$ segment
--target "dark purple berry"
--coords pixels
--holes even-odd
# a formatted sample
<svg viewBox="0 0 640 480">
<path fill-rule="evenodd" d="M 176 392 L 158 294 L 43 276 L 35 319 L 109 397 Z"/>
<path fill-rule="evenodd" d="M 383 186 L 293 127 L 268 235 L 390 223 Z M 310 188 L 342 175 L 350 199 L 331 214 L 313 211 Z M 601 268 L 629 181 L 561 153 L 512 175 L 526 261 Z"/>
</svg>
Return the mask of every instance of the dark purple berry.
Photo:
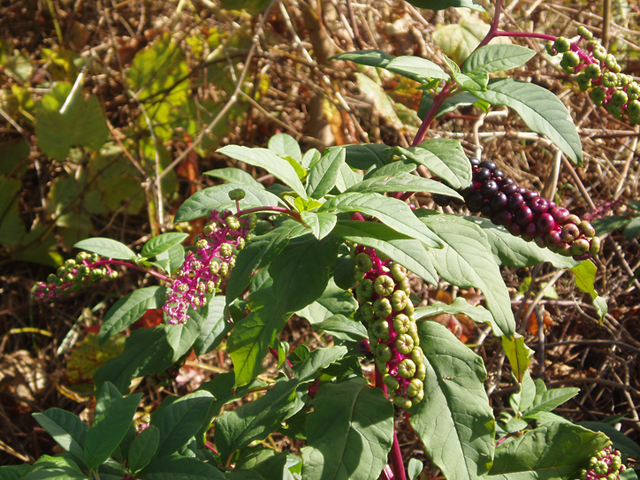
<svg viewBox="0 0 640 480">
<path fill-rule="evenodd" d="M 492 173 L 496 171 L 497 166 L 496 165 L 493 161 L 485 160 L 486 161 L 482 161 L 479 165 L 480 168 L 484 168 L 488 170 Z"/>
<path fill-rule="evenodd" d="M 492 210 L 500 210 L 504 209 L 507 204 L 508 198 L 506 194 L 502 192 L 497 192 L 490 201 L 490 206 Z"/>
<path fill-rule="evenodd" d="M 466 198 L 466 202 L 469 209 L 472 213 L 479 213 L 484 203 L 484 197 L 480 191 L 474 191 Z"/>
<path fill-rule="evenodd" d="M 492 197 L 498 192 L 499 188 L 497 182 L 494 180 L 487 180 L 482 183 L 481 190 L 482 194 L 487 198 L 491 198 Z"/>
<path fill-rule="evenodd" d="M 513 179 L 506 177 L 508 178 L 505 178 L 501 179 L 501 184 L 503 188 L 508 185 L 515 185 L 515 183 L 513 180 Z"/>
<path fill-rule="evenodd" d="M 512 224 L 513 219 L 513 215 L 508 210 L 502 210 L 496 213 L 495 213 L 491 220 L 498 225 L 508 226 Z"/>
<path fill-rule="evenodd" d="M 481 215 L 485 217 L 490 218 L 493 212 L 488 202 L 484 203 L 480 211 Z"/>
<path fill-rule="evenodd" d="M 531 210 L 528 206 L 524 205 L 515 213 L 515 222 L 519 225 L 524 227 L 532 222 L 533 218 L 533 214 Z"/>
<path fill-rule="evenodd" d="M 473 157 L 469 159 L 470 163 L 471 163 L 472 167 L 480 165 L 481 162 L 480 161 L 478 158 Z"/>
<path fill-rule="evenodd" d="M 525 198 L 525 193 L 527 192 L 526 188 L 522 187 L 519 187 L 519 193 L 524 196 L 522 197 L 526 199 L 524 200 L 527 201 L 526 196 Z"/>
<path fill-rule="evenodd" d="M 498 169 L 499 170 L 494 171 L 493 174 L 493 178 L 500 181 L 501 179 L 502 181 L 505 177 L 505 175 L 503 171 Z"/>
<path fill-rule="evenodd" d="M 452 202 L 454 205 L 459 207 L 464 205 L 466 200 L 458 198 L 454 198 L 453 197 Z"/>
<path fill-rule="evenodd" d="M 545 241 L 546 245 L 550 248 L 557 248 L 564 244 L 563 243 L 563 242 L 559 231 L 555 230 L 552 231 L 548 233 L 547 233 L 545 237 Z"/>
<path fill-rule="evenodd" d="M 508 227 L 509 232 L 513 235 L 516 236 L 520 236 L 523 232 L 523 230 L 521 226 L 514 222 L 512 222 Z"/>
<path fill-rule="evenodd" d="M 557 223 L 561 225 L 565 223 L 570 215 L 570 211 L 563 207 L 559 207 L 555 206 L 557 207 L 551 209 L 549 213 L 553 216 Z"/>
<path fill-rule="evenodd" d="M 503 192 L 508 196 L 519 191 L 519 187 L 517 185 L 513 184 L 508 184 L 506 185 L 503 183 L 501 190 Z"/>
<path fill-rule="evenodd" d="M 525 201 L 528 202 L 529 202 L 534 199 L 539 197 L 539 195 L 537 192 L 525 190 L 524 192 L 521 192 Z"/>
<path fill-rule="evenodd" d="M 508 209 L 514 211 L 519 210 L 524 204 L 524 200 L 521 194 L 517 193 L 513 193 L 508 197 L 507 206 Z"/>
<path fill-rule="evenodd" d="M 473 180 L 477 182 L 484 182 L 484 181 L 489 179 L 491 175 L 490 171 L 484 168 L 478 168 L 473 175 Z"/>
<path fill-rule="evenodd" d="M 451 197 L 444 195 L 438 194 L 434 194 L 433 197 L 434 202 L 438 205 L 443 207 L 447 207 L 451 203 L 452 197 Z"/>
<path fill-rule="evenodd" d="M 550 232 L 555 229 L 556 223 L 552 215 L 548 213 L 542 213 L 539 217 L 536 224 L 539 233 L 544 235 Z"/>
<path fill-rule="evenodd" d="M 366 354 L 370 353 L 370 342 L 368 339 L 364 339 L 359 342 L 358 347 L 359 351 L 364 354 Z"/>
<path fill-rule="evenodd" d="M 473 187 L 471 186 L 468 187 L 464 189 L 459 192 L 465 199 L 473 192 L 475 191 Z"/>
<path fill-rule="evenodd" d="M 573 255 L 573 259 L 578 261 L 582 261 L 587 259 L 590 258 L 590 253 L 586 252 L 588 253 L 586 253 L 579 255 Z"/>
<path fill-rule="evenodd" d="M 541 214 L 546 213 L 548 209 L 549 203 L 545 198 L 537 197 L 527 202 L 528 205 L 531 209 L 534 214 Z"/>
<path fill-rule="evenodd" d="M 522 236 L 525 240 L 530 241 L 534 239 L 536 237 L 537 233 L 537 228 L 535 223 L 531 222 L 524 226 L 524 230 Z"/>
</svg>

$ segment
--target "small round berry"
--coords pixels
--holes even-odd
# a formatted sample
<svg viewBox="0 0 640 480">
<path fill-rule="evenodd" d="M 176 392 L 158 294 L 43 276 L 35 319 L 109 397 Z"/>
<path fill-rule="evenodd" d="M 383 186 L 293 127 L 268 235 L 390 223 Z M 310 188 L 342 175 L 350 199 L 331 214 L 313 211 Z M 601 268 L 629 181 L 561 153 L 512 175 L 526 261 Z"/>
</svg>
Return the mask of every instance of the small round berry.
<svg viewBox="0 0 640 480">
<path fill-rule="evenodd" d="M 372 308 L 375 316 L 381 318 L 385 318 L 389 316 L 393 311 L 391 303 L 388 298 L 379 298 L 374 301 Z"/>
<path fill-rule="evenodd" d="M 412 323 L 410 319 L 407 315 L 403 314 L 399 314 L 394 317 L 393 325 L 394 331 L 398 334 L 402 334 L 407 333 L 410 329 Z"/>
<path fill-rule="evenodd" d="M 407 358 L 403 359 L 398 366 L 398 371 L 399 375 L 405 378 L 409 379 L 413 377 L 416 372 L 416 367 L 415 363 L 411 360 Z"/>
<path fill-rule="evenodd" d="M 585 75 L 587 74 L 581 74 L 576 77 L 576 81 L 580 90 L 584 92 L 588 90 L 591 86 L 591 80 Z"/>
<path fill-rule="evenodd" d="M 358 343 L 358 347 L 359 351 L 363 354 L 367 354 L 371 352 L 370 347 L 370 341 L 367 339 L 363 339 Z"/>
<path fill-rule="evenodd" d="M 396 262 L 393 263 L 393 264 L 389 266 L 391 275 L 392 275 L 393 279 L 399 282 L 403 280 L 407 277 L 407 271 L 405 267 Z"/>
<path fill-rule="evenodd" d="M 493 179 L 500 182 L 504 180 L 505 176 L 505 174 L 502 170 L 498 169 L 494 171 L 492 175 Z"/>
<path fill-rule="evenodd" d="M 237 230 L 241 228 L 241 225 L 239 220 L 235 216 L 231 215 L 225 219 L 225 222 L 228 227 L 232 230 Z"/>
<path fill-rule="evenodd" d="M 553 45 L 555 50 L 559 53 L 564 53 L 570 50 L 570 43 L 568 39 L 562 36 L 559 36 L 555 41 Z"/>
<path fill-rule="evenodd" d="M 552 41 L 548 41 L 545 46 L 546 50 L 549 55 L 554 56 L 558 54 L 554 47 L 554 43 Z"/>
<path fill-rule="evenodd" d="M 373 266 L 373 262 L 371 258 L 367 253 L 362 252 L 357 254 L 355 259 L 357 267 L 362 271 L 366 272 L 370 271 Z"/>
<path fill-rule="evenodd" d="M 593 80 L 601 77 L 602 73 L 600 66 L 596 63 L 592 63 L 585 67 L 584 73 L 587 78 Z"/>
<path fill-rule="evenodd" d="M 639 98 L 640 98 L 640 85 L 639 85 L 635 82 L 631 82 L 627 87 L 626 92 L 630 100 L 635 100 Z"/>
<path fill-rule="evenodd" d="M 483 182 L 489 179 L 491 175 L 491 172 L 487 169 L 483 168 L 479 168 L 474 172 L 473 176 L 473 180 L 477 182 Z"/>
<path fill-rule="evenodd" d="M 480 191 L 474 191 L 466 200 L 467 206 L 472 213 L 478 213 L 481 209 L 484 203 L 484 197 Z"/>
<path fill-rule="evenodd" d="M 396 340 L 396 348 L 400 353 L 405 355 L 410 354 L 413 349 L 414 345 L 414 341 L 411 335 L 405 333 L 398 336 Z"/>
<path fill-rule="evenodd" d="M 596 233 L 594 228 L 588 221 L 584 220 L 578 224 L 578 225 L 587 238 L 589 238 L 594 237 Z"/>
<path fill-rule="evenodd" d="M 484 168 L 488 170 L 492 173 L 496 171 L 497 167 L 497 166 L 494 161 L 486 160 L 484 161 L 483 161 L 479 164 L 479 168 Z"/>
<path fill-rule="evenodd" d="M 569 210 L 563 207 L 559 207 L 555 206 L 557 207 L 551 208 L 549 212 L 553 217 L 558 224 L 564 224 L 567 220 L 568 219 L 570 214 Z"/>
<path fill-rule="evenodd" d="M 472 167 L 476 167 L 480 165 L 481 161 L 480 159 L 475 157 L 471 157 L 469 160 Z"/>
<path fill-rule="evenodd" d="M 531 210 L 534 214 L 539 214 L 546 213 L 549 207 L 549 202 L 545 199 L 541 197 L 537 197 L 528 202 L 527 203 Z"/>
<path fill-rule="evenodd" d="M 223 243 L 220 247 L 219 251 L 222 256 L 222 257 L 227 258 L 232 256 L 233 254 L 233 250 L 232 246 L 228 243 Z"/>
<path fill-rule="evenodd" d="M 484 203 L 480 211 L 481 215 L 488 218 L 488 217 L 492 217 L 491 216 L 494 211 L 492 210 L 489 202 L 485 202 L 487 203 Z"/>
<path fill-rule="evenodd" d="M 521 192 L 525 201 L 527 203 L 533 200 L 534 199 L 539 197 L 539 196 L 538 192 L 525 190 L 524 192 Z"/>
<path fill-rule="evenodd" d="M 490 201 L 490 208 L 495 211 L 504 209 L 508 202 L 508 198 L 506 194 L 502 192 L 497 192 Z"/>
<path fill-rule="evenodd" d="M 490 179 L 483 182 L 481 187 L 481 191 L 485 198 L 490 198 L 494 196 L 498 191 L 499 187 L 496 181 Z"/>
<path fill-rule="evenodd" d="M 381 318 L 377 320 L 371 324 L 370 329 L 374 336 L 381 341 L 386 341 L 389 337 L 389 325 L 387 321 Z M 377 357 L 386 363 L 391 359 L 392 353 L 387 344 L 381 343 L 377 349 Z M 386 349 L 389 349 L 389 354 L 387 359 Z"/>
<path fill-rule="evenodd" d="M 577 225 L 573 223 L 566 223 L 562 228 L 561 237 L 564 242 L 570 243 L 577 239 L 581 235 L 581 231 Z"/>
<path fill-rule="evenodd" d="M 501 210 L 494 215 L 491 219 L 494 223 L 508 227 L 512 223 L 513 219 L 512 213 L 507 210 Z"/>
<path fill-rule="evenodd" d="M 433 199 L 436 204 L 440 206 L 445 207 L 449 206 L 452 200 L 452 197 L 444 195 L 438 194 L 433 194 Z"/>
<path fill-rule="evenodd" d="M 579 238 L 572 243 L 571 250 L 571 254 L 578 256 L 582 255 L 588 252 L 590 248 L 590 243 L 587 239 Z"/>
<path fill-rule="evenodd" d="M 593 48 L 592 53 L 594 58 L 599 61 L 602 62 L 604 61 L 607 55 L 607 51 L 602 45 L 598 44 L 595 44 Z"/>
<path fill-rule="evenodd" d="M 360 282 L 356 288 L 356 295 L 359 301 L 363 302 L 368 299 L 372 296 L 374 291 L 373 282 L 369 279 L 365 279 Z"/>
<path fill-rule="evenodd" d="M 394 400 L 394 405 L 400 408 L 407 409 L 407 410 L 411 408 L 413 404 L 413 403 L 410 399 L 403 397 L 396 397 Z"/>
<path fill-rule="evenodd" d="M 391 277 L 387 275 L 379 275 L 375 280 L 374 285 L 374 289 L 377 294 L 381 296 L 389 296 L 394 292 L 395 288 L 395 283 Z"/>
<path fill-rule="evenodd" d="M 594 237 L 591 239 L 589 252 L 593 255 L 597 255 L 599 253 L 601 246 L 601 239 L 598 237 Z"/>
<path fill-rule="evenodd" d="M 356 313 L 357 315 L 363 322 L 368 323 L 372 322 L 374 318 L 374 314 L 373 309 L 370 303 L 364 301 L 358 309 Z"/>
<path fill-rule="evenodd" d="M 398 389 L 399 387 L 399 382 L 392 376 L 388 374 L 385 374 L 382 378 L 383 383 L 386 385 L 389 390 L 394 391 Z"/>
<path fill-rule="evenodd" d="M 615 105 L 617 106 L 621 106 L 626 104 L 628 100 L 628 96 L 627 95 L 624 91 L 618 90 L 613 93 L 611 98 L 611 102 Z"/>
<path fill-rule="evenodd" d="M 551 214 L 547 213 L 541 213 L 536 223 L 537 228 L 539 233 L 544 235 L 554 230 L 556 226 L 556 222 Z"/>
<path fill-rule="evenodd" d="M 393 353 L 390 347 L 387 344 L 381 343 L 376 346 L 374 353 L 379 361 L 386 363 L 393 357 Z M 382 334 L 384 334 L 384 326 L 381 327 L 383 329 Z M 384 321 L 379 321 L 382 323 L 387 323 Z M 377 334 L 376 337 L 380 338 Z M 388 328 L 387 331 L 388 334 Z M 373 325 L 372 328 L 373 330 Z"/>
<path fill-rule="evenodd" d="M 240 188 L 236 189 L 234 189 L 228 192 L 228 195 L 231 200 L 242 200 L 245 196 L 246 194 L 244 190 Z"/>
<path fill-rule="evenodd" d="M 405 309 L 409 299 L 404 291 L 400 290 L 397 290 L 393 292 L 391 299 L 392 305 L 394 311 L 401 311 Z"/>
<path fill-rule="evenodd" d="M 521 226 L 525 226 L 531 223 L 533 219 L 533 213 L 531 209 L 527 206 L 523 205 L 516 211 L 515 216 L 515 222 Z"/>
<path fill-rule="evenodd" d="M 622 70 L 618 63 L 616 59 L 612 54 L 608 54 L 605 58 L 604 62 L 605 62 L 606 67 L 613 72 L 618 73 Z"/>
<path fill-rule="evenodd" d="M 627 111 L 630 116 L 636 116 L 640 114 L 640 102 L 637 100 L 630 100 L 627 104 Z"/>
<path fill-rule="evenodd" d="M 604 87 L 611 88 L 617 87 L 619 82 L 618 77 L 614 72 L 605 72 L 602 76 L 602 84 Z"/>
<path fill-rule="evenodd" d="M 532 241 L 537 235 L 537 228 L 535 223 L 531 222 L 524 226 L 524 230 L 522 236 L 522 238 L 526 240 L 527 241 Z"/>
<path fill-rule="evenodd" d="M 596 106 L 602 106 L 603 103 L 606 98 L 606 91 L 599 87 L 597 87 L 592 90 L 590 97 Z"/>
<path fill-rule="evenodd" d="M 564 53 L 563 58 L 564 62 L 570 67 L 574 67 L 578 66 L 580 62 L 580 58 L 576 52 L 569 51 L 569 52 Z"/>
<path fill-rule="evenodd" d="M 583 26 L 579 26 L 577 30 L 578 34 L 585 39 L 590 40 L 593 38 L 593 34 L 587 28 Z"/>
<path fill-rule="evenodd" d="M 513 183 L 507 184 L 505 186 L 504 181 L 500 190 L 508 196 L 509 196 L 514 193 L 518 192 L 519 194 L 519 187 Z"/>
<path fill-rule="evenodd" d="M 407 388 L 407 395 L 411 397 L 415 397 L 419 395 L 424 390 L 424 386 L 422 381 L 416 378 L 413 378 Z"/>
<path fill-rule="evenodd" d="M 524 200 L 523 196 L 519 193 L 512 193 L 508 198 L 507 204 L 507 208 L 512 211 L 515 211 L 520 209 L 524 204 Z"/>
<path fill-rule="evenodd" d="M 560 232 L 557 230 L 553 230 L 546 234 L 544 238 L 545 242 L 548 247 L 553 249 L 562 246 L 564 242 L 562 240 Z"/>
<path fill-rule="evenodd" d="M 514 222 L 512 222 L 507 228 L 510 233 L 515 236 L 519 236 L 522 235 L 523 230 L 521 226 Z"/>
</svg>

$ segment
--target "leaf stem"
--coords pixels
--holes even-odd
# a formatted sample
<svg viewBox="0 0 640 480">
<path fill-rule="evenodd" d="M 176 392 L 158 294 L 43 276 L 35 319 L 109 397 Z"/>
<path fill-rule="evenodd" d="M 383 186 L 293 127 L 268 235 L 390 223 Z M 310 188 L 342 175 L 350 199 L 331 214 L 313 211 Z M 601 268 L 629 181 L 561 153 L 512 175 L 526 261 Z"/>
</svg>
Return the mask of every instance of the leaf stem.
<svg viewBox="0 0 640 480">
<path fill-rule="evenodd" d="M 291 217 L 300 223 L 304 223 L 301 218 L 300 214 L 292 210 L 282 207 L 273 206 L 275 207 L 257 207 L 251 208 L 244 210 L 238 210 L 237 215 L 239 216 L 257 212 L 266 212 L 271 211 L 275 212 L 282 213 Z"/>
</svg>

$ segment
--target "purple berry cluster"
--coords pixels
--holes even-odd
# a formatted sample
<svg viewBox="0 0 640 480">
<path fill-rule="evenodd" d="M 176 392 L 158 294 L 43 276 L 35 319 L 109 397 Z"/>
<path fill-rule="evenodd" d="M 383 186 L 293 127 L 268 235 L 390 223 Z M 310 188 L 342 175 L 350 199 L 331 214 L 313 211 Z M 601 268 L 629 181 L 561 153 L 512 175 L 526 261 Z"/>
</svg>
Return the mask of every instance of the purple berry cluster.
<svg viewBox="0 0 640 480">
<path fill-rule="evenodd" d="M 56 274 L 50 274 L 45 282 L 38 282 L 34 289 L 34 295 L 43 300 L 47 300 L 73 292 L 79 291 L 80 289 L 104 278 L 110 279 L 114 279 L 118 277 L 118 272 L 112 269 L 106 264 L 108 260 L 101 259 L 100 255 L 84 252 L 80 252 L 75 259 L 68 259 L 63 266 L 58 268 Z"/>
<path fill-rule="evenodd" d="M 238 218 L 229 211 L 218 213 L 215 209 L 209 217 L 209 221 L 204 227 L 202 235 L 196 241 L 195 250 L 188 253 L 170 288 L 170 295 L 162 309 L 169 318 L 169 323 L 173 325 L 186 323 L 189 317 L 187 312 L 190 307 L 197 308 L 206 305 L 207 299 L 206 295 L 214 293 L 219 288 L 222 278 L 234 267 L 236 252 L 243 249 L 246 241 L 249 240 L 249 231 L 255 227 L 256 218 L 253 214 L 247 218 Z"/>
<path fill-rule="evenodd" d="M 621 73 L 621 68 L 613 55 L 608 53 L 604 47 L 593 39 L 592 33 L 584 27 L 578 27 L 579 40 L 571 43 L 566 37 L 559 37 L 553 42 L 548 42 L 546 48 L 548 53 L 552 55 L 563 54 L 560 65 L 568 74 L 578 74 L 576 80 L 582 92 L 592 88 L 590 96 L 597 106 L 604 106 L 616 118 L 620 119 L 626 114 L 631 122 L 640 125 L 640 87 L 631 76 Z M 587 41 L 586 51 L 579 46 L 582 41 Z"/>
<path fill-rule="evenodd" d="M 410 288 L 406 269 L 374 249 L 358 245 L 354 251 L 356 263 L 354 275 L 358 283 L 355 292 L 360 305 L 355 315 L 356 320 L 362 321 L 368 328 L 370 352 L 375 356 L 376 365 L 382 376 L 382 380 L 387 387 L 389 396 L 396 406 L 407 409 L 423 399 L 426 368 L 418 334 L 414 313 L 414 307 L 409 297 Z"/>
<path fill-rule="evenodd" d="M 566 208 L 557 206 L 555 202 L 544 199 L 536 192 L 520 187 L 511 179 L 505 176 L 492 161 L 481 161 L 476 158 L 471 158 L 473 176 L 472 185 L 461 192 L 467 206 L 472 213 L 480 213 L 491 220 L 494 224 L 505 226 L 511 234 L 522 237 L 525 241 L 534 241 L 541 247 L 547 247 L 557 253 L 579 260 L 585 260 L 592 254 L 597 254 L 600 248 L 600 239 L 595 236 L 595 230 L 591 224 L 570 213 Z M 452 200 L 451 197 L 434 196 L 434 201 L 441 205 Z"/>
<path fill-rule="evenodd" d="M 606 447 L 590 459 L 588 468 L 580 471 L 580 480 L 620 480 L 620 473 L 624 471 L 626 467 L 622 464 L 620 452 L 609 447 Z"/>
</svg>

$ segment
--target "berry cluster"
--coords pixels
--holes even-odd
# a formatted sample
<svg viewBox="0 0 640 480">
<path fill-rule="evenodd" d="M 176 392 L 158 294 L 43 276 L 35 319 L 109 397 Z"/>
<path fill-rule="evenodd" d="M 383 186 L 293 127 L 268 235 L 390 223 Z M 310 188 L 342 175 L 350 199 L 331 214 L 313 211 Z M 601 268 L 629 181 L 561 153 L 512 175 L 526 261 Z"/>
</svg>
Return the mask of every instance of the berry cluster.
<svg viewBox="0 0 640 480">
<path fill-rule="evenodd" d="M 110 279 L 114 279 L 118 277 L 118 272 L 112 269 L 106 264 L 107 260 L 103 260 L 99 255 L 85 252 L 80 252 L 75 259 L 68 259 L 63 266 L 59 267 L 56 274 L 50 274 L 45 282 L 38 282 L 34 289 L 34 294 L 39 298 L 44 300 L 51 299 L 58 296 L 78 291 L 82 288 L 104 278 Z"/>
<path fill-rule="evenodd" d="M 519 187 L 490 161 L 481 161 L 476 158 L 471 158 L 473 176 L 471 186 L 461 191 L 467 206 L 472 213 L 480 213 L 496 224 L 504 226 L 515 236 L 520 236 L 527 241 L 534 241 L 541 247 L 547 247 L 557 253 L 579 260 L 585 260 L 592 254 L 597 254 L 600 248 L 600 239 L 595 236 L 595 230 L 590 223 L 569 212 L 566 208 L 557 206 L 554 201 L 548 201 L 535 192 Z M 451 197 L 434 196 L 434 201 L 441 205 L 449 204 Z"/>
<path fill-rule="evenodd" d="M 238 218 L 229 211 L 225 211 L 220 214 L 214 210 L 210 216 L 209 221 L 204 227 L 202 234 L 195 244 L 195 250 L 188 253 L 183 264 L 171 286 L 171 291 L 163 310 L 169 318 L 169 323 L 173 325 L 186 323 L 189 317 L 187 312 L 190 307 L 197 308 L 206 305 L 207 299 L 206 295 L 214 293 L 219 287 L 222 280 L 234 266 L 236 252 L 243 249 L 246 242 L 249 238 L 249 231 L 255 227 L 256 218 L 253 214 L 247 218 Z"/>
<path fill-rule="evenodd" d="M 410 289 L 406 269 L 374 249 L 361 246 L 356 246 L 355 253 L 356 266 L 354 276 L 359 283 L 356 288 L 356 296 L 360 306 L 356 312 L 355 318 L 367 325 L 371 351 L 374 355 L 377 368 L 383 375 L 382 380 L 388 389 L 389 395 L 396 406 L 407 409 L 424 398 L 424 387 L 423 383 L 426 373 L 423 352 L 419 345 L 419 338 L 414 313 L 414 307 L 409 297 Z"/>
<path fill-rule="evenodd" d="M 592 33 L 584 27 L 578 28 L 579 40 L 571 43 L 566 37 L 559 37 L 553 42 L 548 42 L 546 48 L 550 55 L 563 54 L 560 65 L 568 74 L 578 74 L 576 80 L 581 91 L 586 91 L 592 87 L 591 98 L 597 106 L 605 106 L 614 117 L 620 119 L 625 113 L 631 122 L 640 125 L 640 87 L 631 76 L 621 73 L 621 68 L 612 54 L 608 54 L 605 48 L 593 39 Z M 587 41 L 586 51 L 582 50 L 579 45 L 583 40 Z"/>
<path fill-rule="evenodd" d="M 580 480 L 620 480 L 620 473 L 624 471 L 625 467 L 622 463 L 620 453 L 618 450 L 614 450 L 610 447 L 607 447 L 595 455 L 596 456 L 590 458 L 588 469 L 583 469 L 580 473 Z"/>
</svg>

